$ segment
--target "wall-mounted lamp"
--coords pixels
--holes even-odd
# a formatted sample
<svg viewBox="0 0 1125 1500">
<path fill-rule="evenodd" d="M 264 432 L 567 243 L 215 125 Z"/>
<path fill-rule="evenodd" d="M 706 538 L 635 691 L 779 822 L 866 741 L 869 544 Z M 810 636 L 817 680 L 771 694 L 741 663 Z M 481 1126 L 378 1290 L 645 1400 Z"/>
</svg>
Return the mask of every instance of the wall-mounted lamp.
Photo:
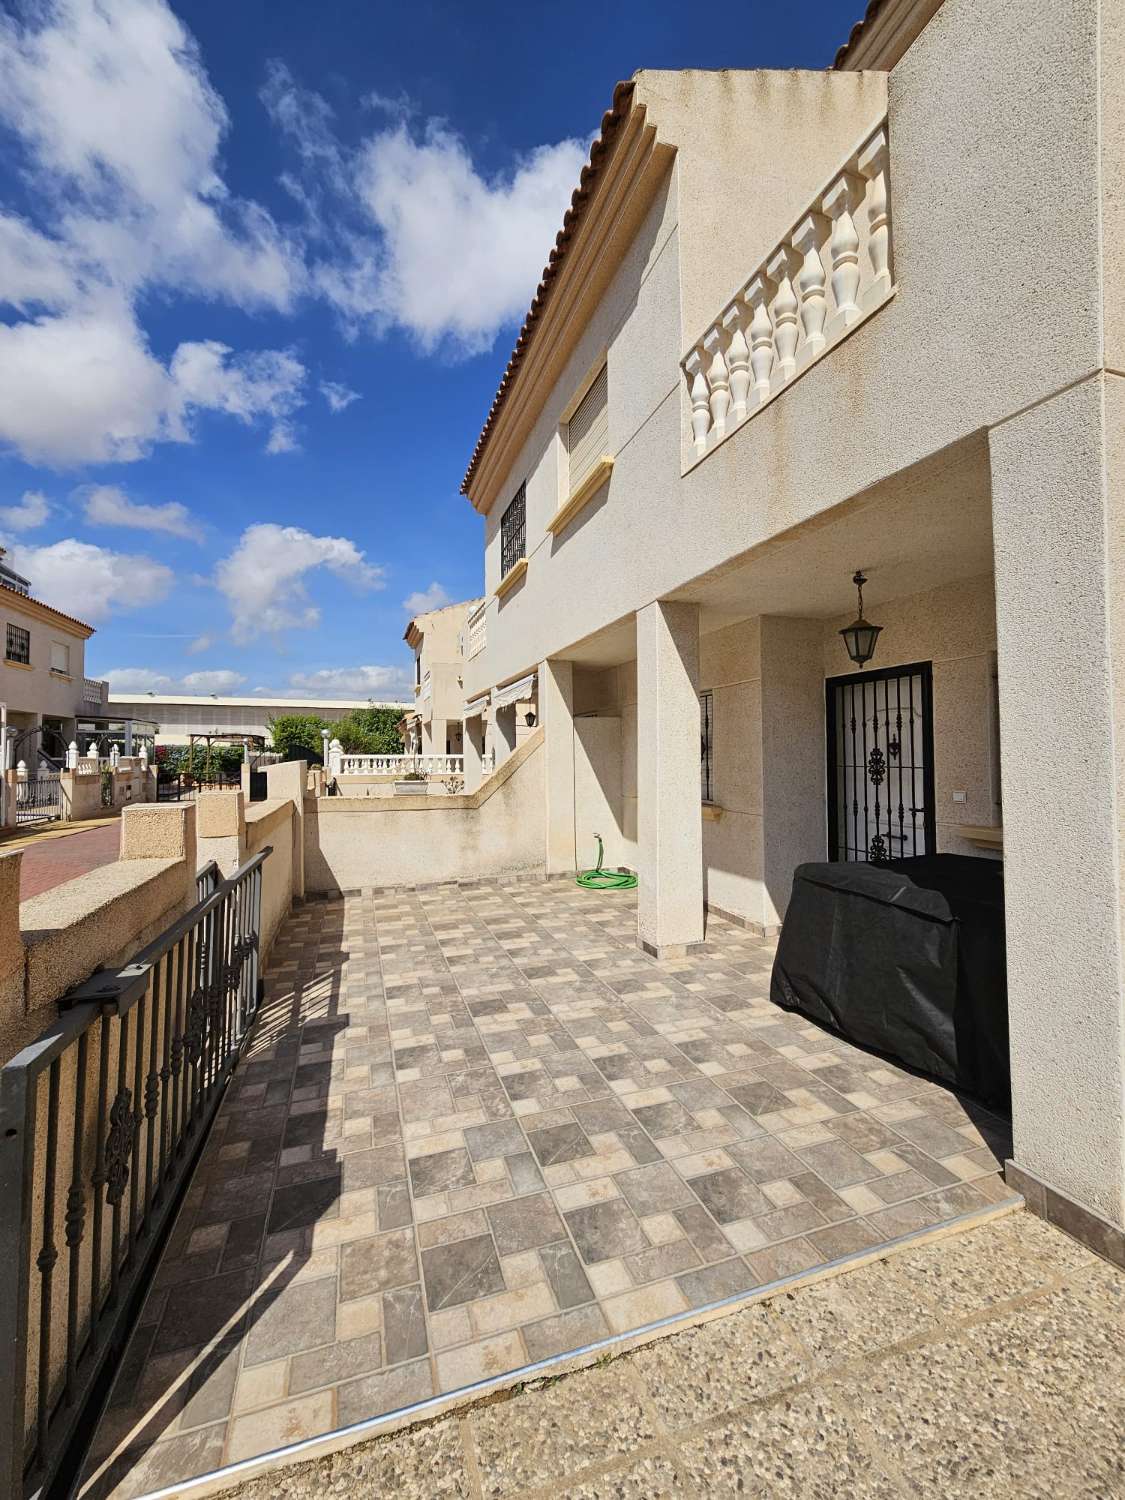
<svg viewBox="0 0 1125 1500">
<path fill-rule="evenodd" d="M 877 639 L 883 628 L 864 619 L 862 589 L 867 580 L 862 571 L 857 570 L 853 577 L 858 593 L 858 613 L 855 621 L 839 631 L 852 661 L 858 666 L 862 666 L 874 656 Z"/>
<path fill-rule="evenodd" d="M 525 715 L 525 722 L 528 728 L 533 728 L 536 723 L 536 715 L 534 711 L 529 709 Z"/>
</svg>

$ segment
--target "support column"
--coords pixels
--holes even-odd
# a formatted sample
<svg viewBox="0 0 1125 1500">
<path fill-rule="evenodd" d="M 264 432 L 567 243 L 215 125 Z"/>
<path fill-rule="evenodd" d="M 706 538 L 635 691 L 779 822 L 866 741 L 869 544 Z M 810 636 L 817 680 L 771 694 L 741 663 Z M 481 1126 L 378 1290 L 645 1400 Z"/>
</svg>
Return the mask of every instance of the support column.
<svg viewBox="0 0 1125 1500">
<path fill-rule="evenodd" d="M 544 733 L 546 818 L 546 870 L 549 875 L 571 872 L 575 869 L 574 741 L 573 712 L 573 662 L 547 659 L 540 664 L 538 703 Z"/>
<path fill-rule="evenodd" d="M 472 793 L 480 788 L 483 778 L 483 721 L 478 717 L 464 720 L 463 736 L 464 778 L 465 793 Z"/>
<path fill-rule="evenodd" d="M 637 753 L 639 874 L 638 931 L 641 947 L 657 956 L 679 956 L 704 937 L 700 772 L 699 647 L 699 612 L 697 604 L 657 602 L 637 611 L 638 728 Z"/>
<path fill-rule="evenodd" d="M 994 429 L 989 433 L 995 549 L 1004 838 L 1008 1000 L 1011 1040 L 1015 1182 L 1032 1207 L 1125 1264 L 1125 974 L 1123 970 L 1122 862 L 1125 842 L 1125 380 L 1109 375 L 1092 378 Z"/>
</svg>

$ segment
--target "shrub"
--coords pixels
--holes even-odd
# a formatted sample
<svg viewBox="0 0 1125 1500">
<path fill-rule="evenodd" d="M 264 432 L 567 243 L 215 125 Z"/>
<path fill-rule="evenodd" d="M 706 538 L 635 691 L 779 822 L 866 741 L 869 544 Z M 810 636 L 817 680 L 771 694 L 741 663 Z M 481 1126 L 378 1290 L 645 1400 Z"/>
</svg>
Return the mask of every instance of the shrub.
<svg viewBox="0 0 1125 1500">
<path fill-rule="evenodd" d="M 319 717 L 311 715 L 285 715 L 272 720 L 269 725 L 275 752 L 284 760 L 305 760 L 311 764 L 320 765 L 323 761 L 322 729 L 328 727 Z"/>
</svg>

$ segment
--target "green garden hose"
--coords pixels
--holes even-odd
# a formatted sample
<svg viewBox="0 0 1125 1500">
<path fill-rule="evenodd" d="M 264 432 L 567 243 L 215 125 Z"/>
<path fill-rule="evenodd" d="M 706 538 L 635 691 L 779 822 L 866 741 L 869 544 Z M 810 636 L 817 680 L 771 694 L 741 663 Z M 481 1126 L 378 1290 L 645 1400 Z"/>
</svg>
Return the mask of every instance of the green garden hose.
<svg viewBox="0 0 1125 1500">
<path fill-rule="evenodd" d="M 576 876 L 576 884 L 586 889 L 604 890 L 609 889 L 631 889 L 636 887 L 638 883 L 636 875 L 625 871 L 613 871 L 603 870 L 604 847 L 600 835 L 595 834 L 598 846 L 598 856 L 595 869 L 579 872 Z"/>
</svg>

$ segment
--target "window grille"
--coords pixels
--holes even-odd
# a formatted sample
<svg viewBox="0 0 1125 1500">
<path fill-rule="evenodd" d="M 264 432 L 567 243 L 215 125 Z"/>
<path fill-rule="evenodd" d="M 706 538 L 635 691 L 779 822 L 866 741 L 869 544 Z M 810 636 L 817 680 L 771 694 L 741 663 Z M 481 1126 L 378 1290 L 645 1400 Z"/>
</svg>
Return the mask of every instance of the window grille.
<svg viewBox="0 0 1125 1500">
<path fill-rule="evenodd" d="M 567 428 L 567 443 L 569 458 L 569 488 L 573 494 L 606 453 L 608 448 L 607 367 L 603 366 L 572 415 Z"/>
<path fill-rule="evenodd" d="M 701 798 L 703 802 L 713 802 L 713 694 L 709 690 L 700 694 L 701 752 Z"/>
<path fill-rule="evenodd" d="M 501 517 L 501 578 L 506 577 L 511 570 L 526 554 L 526 483 L 523 483 Z"/>
<path fill-rule="evenodd" d="M 8 623 L 7 627 L 6 640 L 6 660 L 29 665 L 30 661 L 30 634 L 28 630 L 22 627 Z"/>
</svg>

